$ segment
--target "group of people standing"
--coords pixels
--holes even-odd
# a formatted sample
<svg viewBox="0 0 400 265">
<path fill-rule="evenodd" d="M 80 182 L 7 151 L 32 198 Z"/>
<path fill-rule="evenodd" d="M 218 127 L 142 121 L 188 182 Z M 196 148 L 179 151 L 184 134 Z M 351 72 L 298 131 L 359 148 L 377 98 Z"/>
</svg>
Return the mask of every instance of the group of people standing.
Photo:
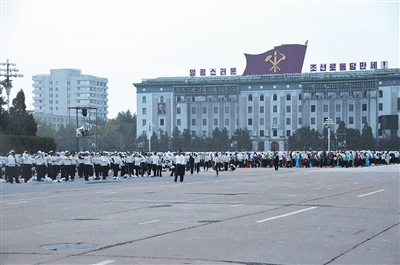
<svg viewBox="0 0 400 265">
<path fill-rule="evenodd" d="M 329 152 L 323 151 L 317 152 L 313 151 L 249 152 L 189 152 L 183 153 L 180 148 L 175 152 L 131 152 L 81 152 L 77 153 L 68 151 L 58 152 L 51 151 L 47 153 L 40 151 L 34 154 L 27 151 L 17 155 L 12 149 L 6 156 L 0 155 L 0 178 L 5 178 L 10 183 L 20 183 L 20 177 L 27 183 L 34 175 L 39 183 L 46 177 L 54 181 L 58 178 L 67 181 L 74 181 L 76 175 L 88 182 L 90 178 L 97 180 L 111 178 L 116 179 L 120 176 L 124 178 L 141 177 L 162 177 L 162 172 L 168 169 L 175 182 L 184 180 L 185 172 L 199 173 L 201 166 L 205 172 L 210 169 L 215 170 L 216 176 L 222 171 L 232 171 L 237 168 L 254 167 L 273 167 L 277 170 L 284 167 L 353 167 L 400 163 L 400 153 L 396 151 L 387 152 L 365 151 L 334 151 Z"/>
</svg>

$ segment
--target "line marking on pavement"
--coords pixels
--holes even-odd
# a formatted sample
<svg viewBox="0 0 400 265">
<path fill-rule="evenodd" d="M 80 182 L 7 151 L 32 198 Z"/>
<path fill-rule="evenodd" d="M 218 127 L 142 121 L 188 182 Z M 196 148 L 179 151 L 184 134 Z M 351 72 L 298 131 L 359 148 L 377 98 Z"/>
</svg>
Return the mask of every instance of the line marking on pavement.
<svg viewBox="0 0 400 265">
<path fill-rule="evenodd" d="M 93 264 L 91 265 L 106 265 L 114 262 L 114 260 L 107 260 L 105 261 Z"/>
<path fill-rule="evenodd" d="M 295 194 L 291 194 L 293 195 L 287 195 L 290 197 L 296 197 L 298 195 Z"/>
<path fill-rule="evenodd" d="M 14 204 L 27 203 L 27 201 L 18 201 L 14 202 L 8 202 L 5 204 L 11 205 L 9 204 Z"/>
<path fill-rule="evenodd" d="M 358 182 L 354 182 L 356 183 L 352 183 L 355 185 L 360 184 Z"/>
<path fill-rule="evenodd" d="M 312 210 L 317 208 L 319 207 L 312 207 L 304 209 L 297 211 L 281 215 L 269 218 L 257 221 L 255 222 L 260 223 L 261 223 L 272 220 L 280 218 L 285 217 L 296 214 L 307 211 Z"/>
<path fill-rule="evenodd" d="M 366 196 L 367 196 L 377 193 L 384 191 L 386 190 L 384 189 L 383 189 L 369 193 L 357 196 L 359 198 Z"/>
<path fill-rule="evenodd" d="M 103 194 L 106 194 L 104 195 L 112 194 L 116 194 L 118 192 L 108 192 Z"/>
<path fill-rule="evenodd" d="M 229 206 L 233 208 L 234 207 L 239 207 L 245 205 L 243 204 L 237 204 L 239 205 L 235 205 Z"/>
<path fill-rule="evenodd" d="M 150 221 L 139 223 L 139 225 L 147 224 L 152 223 L 158 222 L 161 220 L 152 220 L 154 221 Z"/>
</svg>

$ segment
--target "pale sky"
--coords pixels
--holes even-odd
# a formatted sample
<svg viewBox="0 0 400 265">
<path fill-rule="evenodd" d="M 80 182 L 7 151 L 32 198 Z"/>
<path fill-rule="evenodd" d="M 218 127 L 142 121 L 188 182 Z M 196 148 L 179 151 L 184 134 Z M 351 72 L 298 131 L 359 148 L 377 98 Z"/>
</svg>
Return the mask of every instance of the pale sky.
<svg viewBox="0 0 400 265">
<path fill-rule="evenodd" d="M 246 1 L 117 1 L 56 1 L 11 1 L 1 0 L 1 41 L 0 61 L 5 62 L 8 58 L 25 77 L 14 79 L 10 98 L 12 100 L 20 89 L 25 90 L 27 109 L 32 109 L 32 76 L 39 74 L 50 74 L 50 69 L 72 68 L 81 69 L 83 74 L 108 78 L 109 98 L 109 119 L 115 118 L 119 112 L 126 111 L 136 112 L 136 89 L 132 84 L 145 78 L 189 76 L 189 70 L 205 68 L 208 76 L 210 68 L 227 68 L 236 67 L 238 75 L 242 74 L 246 66 L 245 54 L 261 54 L 280 44 L 302 44 L 309 40 L 302 72 L 310 72 L 310 64 L 365 62 L 377 61 L 379 69 L 381 61 L 388 61 L 389 68 L 399 68 L 399 1 Z"/>
</svg>

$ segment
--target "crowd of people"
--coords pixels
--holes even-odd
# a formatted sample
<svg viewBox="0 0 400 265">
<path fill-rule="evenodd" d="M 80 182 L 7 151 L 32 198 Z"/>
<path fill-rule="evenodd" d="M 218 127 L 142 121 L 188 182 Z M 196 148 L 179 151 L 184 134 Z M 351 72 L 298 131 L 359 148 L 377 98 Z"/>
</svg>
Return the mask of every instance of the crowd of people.
<svg viewBox="0 0 400 265">
<path fill-rule="evenodd" d="M 221 171 L 232 171 L 238 168 L 253 168 L 257 167 L 277 169 L 281 168 L 338 167 L 362 167 L 376 165 L 400 164 L 400 151 L 333 151 L 329 152 L 323 151 L 309 151 L 225 152 L 183 152 L 179 149 L 175 152 L 77 152 L 66 151 L 56 152 L 51 151 L 47 153 L 40 151 L 33 154 L 26 150 L 21 154 L 17 154 L 12 150 L 6 155 L 0 154 L 0 178 L 7 182 L 12 183 L 30 182 L 34 181 L 41 182 L 45 181 L 70 182 L 77 178 L 82 178 L 86 181 L 92 180 L 145 177 L 162 177 L 163 172 L 174 178 L 175 182 L 184 180 L 185 173 L 192 174 L 212 170 L 217 174 Z"/>
</svg>

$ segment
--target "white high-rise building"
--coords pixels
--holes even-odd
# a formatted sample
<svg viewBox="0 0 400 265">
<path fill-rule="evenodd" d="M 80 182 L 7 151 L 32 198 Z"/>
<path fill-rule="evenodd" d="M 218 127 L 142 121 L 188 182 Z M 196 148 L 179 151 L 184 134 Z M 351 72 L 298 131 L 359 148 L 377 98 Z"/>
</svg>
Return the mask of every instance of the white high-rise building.
<svg viewBox="0 0 400 265">
<path fill-rule="evenodd" d="M 65 125 L 71 122 L 75 123 L 77 115 L 80 123 L 85 120 L 107 119 L 108 109 L 108 97 L 107 88 L 108 79 L 89 75 L 82 75 L 81 70 L 77 69 L 52 69 L 49 74 L 33 75 L 33 95 L 34 105 L 33 116 L 45 121 L 49 124 L 58 129 L 61 124 Z M 86 107 L 88 113 L 86 117 L 82 116 L 81 110 Z"/>
</svg>

